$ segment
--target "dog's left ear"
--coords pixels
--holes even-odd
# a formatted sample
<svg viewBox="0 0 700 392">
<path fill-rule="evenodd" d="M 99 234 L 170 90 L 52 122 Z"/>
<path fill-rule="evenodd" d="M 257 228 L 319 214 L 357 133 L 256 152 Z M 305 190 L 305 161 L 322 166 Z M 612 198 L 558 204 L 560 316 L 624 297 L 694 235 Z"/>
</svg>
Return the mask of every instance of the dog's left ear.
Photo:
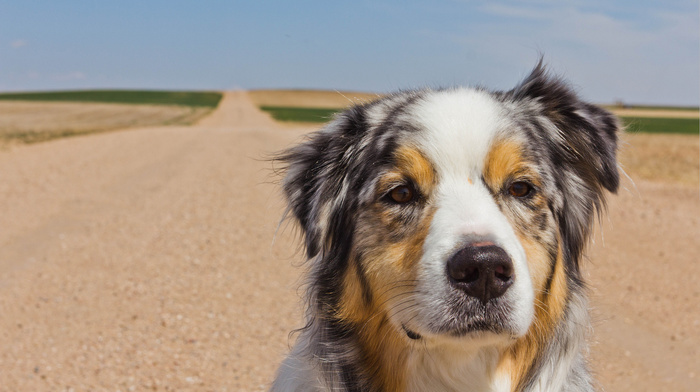
<svg viewBox="0 0 700 392">
<path fill-rule="evenodd" d="M 515 100 L 529 100 L 539 106 L 539 111 L 551 121 L 559 132 L 553 140 L 562 142 L 561 149 L 553 150 L 563 162 L 552 162 L 556 164 L 565 163 L 574 166 L 579 175 L 583 176 L 589 186 L 597 187 L 601 185 L 610 192 L 616 192 L 619 186 L 619 174 L 616 156 L 618 139 L 617 135 L 621 128 L 619 121 L 613 114 L 604 109 L 580 100 L 572 89 L 561 79 L 548 75 L 541 59 L 536 67 L 526 79 L 510 92 Z"/>
<path fill-rule="evenodd" d="M 618 119 L 608 111 L 579 99 L 573 90 L 561 79 L 548 75 L 541 61 L 520 85 L 505 94 L 506 99 L 514 102 L 532 118 L 530 133 L 536 138 L 549 167 L 554 167 L 554 177 L 558 194 L 551 206 L 558 222 L 567 260 L 576 274 L 584 246 L 591 233 L 592 222 L 596 212 L 600 212 L 605 204 L 605 190 L 616 193 L 620 182 L 617 160 L 617 135 L 621 128 Z"/>
</svg>

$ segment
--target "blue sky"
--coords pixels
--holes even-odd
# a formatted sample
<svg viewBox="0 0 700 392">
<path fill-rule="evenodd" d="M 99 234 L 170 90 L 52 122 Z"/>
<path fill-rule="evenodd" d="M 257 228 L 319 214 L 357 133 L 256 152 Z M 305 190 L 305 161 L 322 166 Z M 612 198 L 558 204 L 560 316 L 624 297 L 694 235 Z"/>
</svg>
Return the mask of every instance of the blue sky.
<svg viewBox="0 0 700 392">
<path fill-rule="evenodd" d="M 313 88 L 383 92 L 424 86 L 481 85 L 497 89 L 508 89 L 528 73 L 542 53 L 553 71 L 566 77 L 585 98 L 602 103 L 622 100 L 628 103 L 698 105 L 700 98 L 700 13 L 697 0 L 607 0 L 436 1 L 362 0 L 341 2 L 309 0 L 283 1 L 182 1 L 172 0 L 68 1 L 0 0 L 0 91 L 105 88 L 190 89 L 277 88 Z"/>
</svg>

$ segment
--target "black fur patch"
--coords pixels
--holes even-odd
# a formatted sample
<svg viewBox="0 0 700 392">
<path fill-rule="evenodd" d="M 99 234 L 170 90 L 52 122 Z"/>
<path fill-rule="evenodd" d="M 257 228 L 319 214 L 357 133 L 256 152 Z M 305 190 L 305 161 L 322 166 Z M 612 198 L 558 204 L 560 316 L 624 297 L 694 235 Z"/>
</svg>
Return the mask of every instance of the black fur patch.
<svg viewBox="0 0 700 392">
<path fill-rule="evenodd" d="M 540 151 L 545 164 L 540 166 L 552 168 L 556 190 L 561 194 L 561 201 L 552 205 L 552 213 L 556 217 L 563 243 L 567 267 L 575 278 L 579 278 L 579 262 L 586 242 L 589 236 L 594 215 L 604 207 L 604 189 L 615 193 L 619 186 L 619 175 L 616 158 L 617 144 L 617 133 L 620 128 L 618 120 L 609 112 L 580 100 L 569 86 L 560 79 L 549 76 L 540 62 L 528 77 L 517 87 L 501 96 L 503 100 L 515 102 L 528 108 L 529 115 L 524 127 L 533 141 L 534 148 Z"/>
</svg>

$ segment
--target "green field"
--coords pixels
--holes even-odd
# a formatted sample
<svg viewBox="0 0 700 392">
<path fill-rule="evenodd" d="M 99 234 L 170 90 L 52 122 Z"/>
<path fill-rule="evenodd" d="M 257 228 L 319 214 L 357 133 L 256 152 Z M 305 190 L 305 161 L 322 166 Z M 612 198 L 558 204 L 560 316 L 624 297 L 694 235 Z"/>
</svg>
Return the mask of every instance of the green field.
<svg viewBox="0 0 700 392">
<path fill-rule="evenodd" d="M 33 92 L 11 93 L 0 93 L 0 100 L 43 101 L 84 102 L 138 104 L 175 105 L 216 108 L 223 94 L 216 92 L 165 91 L 139 90 L 82 90 L 77 91 Z"/>
<path fill-rule="evenodd" d="M 279 121 L 290 122 L 300 122 L 323 123 L 330 121 L 334 114 L 342 110 L 343 109 L 311 108 L 288 107 L 268 106 L 261 106 L 260 108 L 264 111 L 269 113 L 275 119 Z"/>
<path fill-rule="evenodd" d="M 621 117 L 629 132 L 656 133 L 691 134 L 700 134 L 700 121 L 697 119 L 675 118 L 657 118 L 635 117 Z M 299 122 L 322 123 L 330 121 L 334 114 L 343 109 L 313 108 L 287 107 L 267 106 L 261 106 L 261 109 L 271 114 L 273 118 L 279 121 L 290 122 Z"/>
<path fill-rule="evenodd" d="M 696 119 L 676 118 L 657 118 L 635 117 L 621 117 L 626 127 L 627 131 L 631 132 L 652 133 L 692 134 L 700 134 L 700 120 Z"/>
<path fill-rule="evenodd" d="M 686 111 L 698 111 L 699 108 L 694 106 L 665 106 L 643 105 L 633 105 L 629 106 L 611 105 L 603 105 L 601 106 L 611 110 L 620 109 L 646 110 L 663 110 Z"/>
</svg>

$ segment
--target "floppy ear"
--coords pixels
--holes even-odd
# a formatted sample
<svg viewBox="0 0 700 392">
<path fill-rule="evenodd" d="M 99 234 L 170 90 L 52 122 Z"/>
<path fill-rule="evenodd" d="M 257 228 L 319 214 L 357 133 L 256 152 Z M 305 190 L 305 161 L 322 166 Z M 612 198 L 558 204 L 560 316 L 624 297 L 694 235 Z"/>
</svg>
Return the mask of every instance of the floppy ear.
<svg viewBox="0 0 700 392">
<path fill-rule="evenodd" d="M 298 222 L 304 234 L 307 257 L 312 258 L 321 251 L 326 241 L 332 240 L 332 236 L 343 230 L 342 227 L 329 227 L 329 216 L 348 210 L 337 205 L 330 206 L 331 200 L 341 194 L 348 170 L 350 146 L 365 132 L 364 112 L 361 107 L 353 107 L 338 115 L 321 130 L 310 135 L 306 141 L 280 154 L 277 159 L 286 163 L 285 176 L 283 182 L 283 188 L 288 204 L 288 213 L 291 212 Z M 339 225 L 346 220 L 339 216 L 334 216 L 332 221 Z"/>
<path fill-rule="evenodd" d="M 541 60 L 529 76 L 514 89 L 511 93 L 516 100 L 529 99 L 539 104 L 541 112 L 556 126 L 563 140 L 564 151 L 560 158 L 576 166 L 578 170 L 588 181 L 591 187 L 601 185 L 611 192 L 616 192 L 619 185 L 619 176 L 616 157 L 617 145 L 617 134 L 621 127 L 618 119 L 611 113 L 599 107 L 580 100 L 569 86 L 562 80 L 548 75 Z"/>
<path fill-rule="evenodd" d="M 553 174 L 560 197 L 553 204 L 553 212 L 557 218 L 565 248 L 575 270 L 578 271 L 578 261 L 590 232 L 595 211 L 599 212 L 605 205 L 605 190 L 616 193 L 620 182 L 616 157 L 618 134 L 621 127 L 617 118 L 608 111 L 579 99 L 571 88 L 559 78 L 549 76 L 541 61 L 522 83 L 506 94 L 526 108 L 534 120 L 535 127 L 531 131 L 539 142 L 550 165 L 555 168 Z"/>
</svg>

